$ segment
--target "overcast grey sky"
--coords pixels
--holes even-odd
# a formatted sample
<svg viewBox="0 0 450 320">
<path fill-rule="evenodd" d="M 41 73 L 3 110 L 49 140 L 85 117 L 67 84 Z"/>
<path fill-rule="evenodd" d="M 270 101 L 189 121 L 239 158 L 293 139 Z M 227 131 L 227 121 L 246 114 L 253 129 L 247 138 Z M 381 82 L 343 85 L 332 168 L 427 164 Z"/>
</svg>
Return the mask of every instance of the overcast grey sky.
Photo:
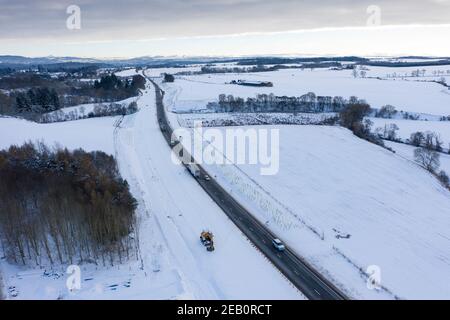
<svg viewBox="0 0 450 320">
<path fill-rule="evenodd" d="M 401 29 L 406 25 L 419 25 L 428 37 L 429 28 L 422 25 L 432 26 L 441 25 L 432 32 L 443 32 L 450 23 L 450 0 L 333 0 L 314 1 L 310 0 L 129 0 L 125 1 L 109 0 L 41 0 L 0 0 L 0 54 L 11 54 L 15 52 L 32 56 L 50 54 L 97 56 L 129 56 L 145 54 L 151 55 L 158 54 L 168 55 L 175 54 L 233 54 L 233 42 L 228 37 L 229 49 L 218 43 L 217 36 L 233 35 L 236 44 L 245 40 L 249 33 L 259 33 L 258 39 L 253 37 L 255 53 L 248 47 L 244 50 L 236 50 L 236 54 L 262 54 L 269 53 L 290 54 L 294 53 L 286 47 L 287 43 L 277 48 L 259 46 L 264 42 L 273 41 L 271 33 L 278 32 L 282 38 L 286 32 L 300 31 L 298 38 L 293 38 L 292 33 L 288 38 L 292 40 L 304 41 L 305 30 L 310 32 L 325 28 L 337 28 L 334 33 L 326 32 L 331 42 L 335 36 L 345 37 L 349 29 L 338 29 L 343 27 L 362 28 L 366 27 L 369 15 L 366 11 L 369 5 L 377 5 L 381 11 L 381 26 L 397 26 Z M 66 29 L 67 7 L 73 3 L 81 8 L 81 30 Z M 447 45 L 442 37 L 443 50 L 439 50 L 436 43 L 432 45 L 436 55 L 447 53 Z M 318 43 L 317 54 L 332 54 L 336 52 L 324 52 L 325 48 Z M 378 48 L 380 53 L 391 54 L 392 48 Z M 326 43 L 327 37 L 316 32 L 316 36 Z M 360 32 L 355 41 L 362 41 Z M 128 45 L 131 49 L 127 52 L 123 45 Z M 186 41 L 186 37 L 192 40 L 190 46 Z M 206 41 L 205 36 L 211 37 L 211 42 Z M 406 52 L 410 43 L 405 43 Z M 350 54 L 352 48 L 347 48 Z M 415 41 L 422 41 L 416 37 Z M 261 42 L 258 46 L 255 41 Z"/>
</svg>

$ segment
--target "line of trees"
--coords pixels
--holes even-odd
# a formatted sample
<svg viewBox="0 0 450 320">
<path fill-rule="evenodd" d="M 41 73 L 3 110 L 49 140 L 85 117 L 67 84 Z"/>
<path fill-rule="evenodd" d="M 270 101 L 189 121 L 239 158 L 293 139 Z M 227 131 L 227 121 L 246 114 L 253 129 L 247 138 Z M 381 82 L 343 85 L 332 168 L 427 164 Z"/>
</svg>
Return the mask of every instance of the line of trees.
<svg viewBox="0 0 450 320">
<path fill-rule="evenodd" d="M 375 129 L 375 134 L 381 139 L 397 142 L 403 142 L 399 139 L 397 135 L 397 130 L 398 132 L 399 128 L 395 123 L 390 123 L 392 124 L 385 124 L 384 127 L 379 127 Z"/>
<path fill-rule="evenodd" d="M 0 114 L 10 114 L 14 112 L 14 101 L 12 98 L 0 91 Z"/>
<path fill-rule="evenodd" d="M 92 86 L 83 87 L 77 90 L 79 94 L 94 98 L 95 102 L 112 102 L 126 99 L 138 95 L 140 89 L 145 89 L 145 85 L 146 81 L 144 77 L 140 75 L 135 75 L 130 79 L 122 79 L 113 74 L 103 76 L 100 80 L 96 80 Z"/>
<path fill-rule="evenodd" d="M 443 152 L 443 144 L 444 144 L 439 134 L 430 131 L 424 132 L 417 131 L 419 132 L 415 132 L 410 135 L 409 143 L 416 147 L 423 147 L 427 149 L 439 152 Z"/>
<path fill-rule="evenodd" d="M 16 98 L 16 108 L 19 113 L 27 113 L 31 112 L 38 113 L 42 113 L 54 111 L 60 109 L 61 107 L 58 94 L 55 89 L 50 89 L 46 87 L 42 87 L 40 88 L 33 88 L 28 90 L 27 93 L 19 93 Z"/>
<path fill-rule="evenodd" d="M 123 90 L 121 89 L 130 90 L 136 92 L 136 90 L 141 89 L 145 89 L 145 79 L 140 75 L 134 75 L 131 81 L 127 79 L 122 79 L 118 78 L 114 73 L 110 75 L 106 75 L 101 77 L 100 81 L 94 81 L 94 88 L 98 90 L 102 89 L 107 91 L 110 90 Z"/>
<path fill-rule="evenodd" d="M 11 90 L 24 88 L 39 87 L 51 87 L 57 83 L 58 79 L 54 79 L 47 75 L 42 75 L 31 72 L 26 72 L 22 73 L 16 73 L 0 78 L 0 89 Z"/>
<path fill-rule="evenodd" d="M 3 291 L 4 290 L 3 285 L 4 287 L 2 275 L 0 272 L 0 300 L 1 300 L 5 299 L 5 295 Z"/>
<path fill-rule="evenodd" d="M 13 146 L 6 150 L 0 151 L 0 241 L 7 259 L 13 262 L 26 265 L 35 265 L 92 262 L 112 265 L 117 261 L 121 262 L 132 257 L 136 248 L 136 221 L 134 213 L 137 201 L 130 194 L 127 182 L 121 179 L 114 158 L 102 152 L 94 152 L 88 153 L 80 149 L 72 152 L 65 149 L 57 149 L 51 150 L 43 144 L 26 143 L 22 146 Z"/>
<path fill-rule="evenodd" d="M 83 107 L 79 107 L 81 109 L 68 112 L 61 110 L 43 115 L 36 121 L 42 123 L 49 123 L 69 121 L 91 118 L 113 116 L 123 116 L 133 114 L 138 111 L 138 104 L 134 101 L 127 105 L 123 104 L 116 103 L 106 104 L 101 104 L 95 105 L 92 111 L 86 113 Z"/>
<path fill-rule="evenodd" d="M 276 96 L 273 94 L 260 94 L 253 98 L 249 98 L 245 99 L 231 95 L 227 95 L 223 94 L 219 95 L 218 102 L 211 102 L 207 104 L 207 108 L 213 112 L 235 112 L 244 113 L 267 112 L 293 112 L 310 113 L 333 112 L 339 112 L 345 109 L 348 105 L 361 104 L 366 104 L 365 101 L 353 96 L 347 100 L 340 96 L 330 97 L 332 96 L 316 96 L 315 93 L 310 92 L 299 97 Z"/>
<path fill-rule="evenodd" d="M 416 132 L 412 133 L 408 142 L 413 146 L 417 147 L 414 151 L 414 158 L 416 162 L 432 174 L 448 189 L 450 189 L 450 179 L 447 173 L 443 170 L 439 170 L 440 164 L 440 153 L 443 152 L 443 142 L 438 134 L 434 132 L 429 131 L 425 132 Z M 450 147 L 449 152 L 450 154 Z"/>
<path fill-rule="evenodd" d="M 443 170 L 439 170 L 440 164 L 440 154 L 434 150 L 424 147 L 419 147 L 414 150 L 414 158 L 416 162 L 432 174 L 441 182 L 443 186 L 450 190 L 450 179 L 447 173 Z"/>
<path fill-rule="evenodd" d="M 273 66 L 258 65 L 253 66 L 245 67 L 220 67 L 208 66 L 202 67 L 200 72 L 197 72 L 197 74 L 213 74 L 236 73 L 252 73 L 265 72 L 276 71 L 284 69 L 289 69 L 300 68 L 300 64 L 299 66 L 273 65 Z"/>
<path fill-rule="evenodd" d="M 174 75 L 166 73 L 164 73 L 164 80 L 162 80 L 166 83 L 172 83 L 176 80 L 175 79 Z"/>
<path fill-rule="evenodd" d="M 352 131 L 357 137 L 364 139 L 372 143 L 379 145 L 388 149 L 384 144 L 382 140 L 378 135 L 373 133 L 371 129 L 373 122 L 366 118 L 370 114 L 373 112 L 369 104 L 368 104 L 363 101 L 357 101 L 349 103 L 340 111 L 339 116 L 341 126 L 345 127 Z"/>
<path fill-rule="evenodd" d="M 378 118 L 381 118 L 390 119 L 396 115 L 397 113 L 397 111 L 395 107 L 391 105 L 384 105 L 386 106 L 382 106 L 379 110 L 376 111 L 374 116 Z"/>
</svg>

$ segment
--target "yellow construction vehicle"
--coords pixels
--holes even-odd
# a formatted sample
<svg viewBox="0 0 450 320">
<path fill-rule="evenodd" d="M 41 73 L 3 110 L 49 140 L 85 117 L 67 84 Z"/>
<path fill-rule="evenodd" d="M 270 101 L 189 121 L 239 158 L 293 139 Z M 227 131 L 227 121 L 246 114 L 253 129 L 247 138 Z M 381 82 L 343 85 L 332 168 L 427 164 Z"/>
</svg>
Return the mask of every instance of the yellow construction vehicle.
<svg viewBox="0 0 450 320">
<path fill-rule="evenodd" d="M 206 247 L 207 251 L 211 252 L 215 250 L 214 246 L 214 242 L 213 240 L 214 236 L 211 232 L 207 231 L 202 231 L 201 235 L 200 236 L 200 240 L 205 247 Z"/>
</svg>

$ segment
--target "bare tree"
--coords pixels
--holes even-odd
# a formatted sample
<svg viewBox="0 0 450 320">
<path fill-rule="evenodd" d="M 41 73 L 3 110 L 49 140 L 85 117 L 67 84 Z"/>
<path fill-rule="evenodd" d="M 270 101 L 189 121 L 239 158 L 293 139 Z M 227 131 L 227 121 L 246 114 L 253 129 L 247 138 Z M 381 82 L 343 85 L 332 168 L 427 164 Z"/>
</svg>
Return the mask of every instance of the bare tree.
<svg viewBox="0 0 450 320">
<path fill-rule="evenodd" d="M 37 265 L 60 263 L 67 263 L 91 261 L 113 264 L 117 258 L 120 263 L 129 259 L 131 247 L 136 244 L 130 235 L 137 232 L 135 215 L 136 201 L 129 191 L 128 183 L 121 178 L 114 158 L 101 152 L 87 153 L 80 149 L 72 152 L 65 149 L 51 150 L 42 144 L 36 145 L 29 143 L 20 147 L 14 146 L 0 152 L 0 244 L 6 258 L 15 263 Z"/>
<path fill-rule="evenodd" d="M 425 135 L 421 132 L 414 132 L 416 133 L 412 133 L 410 137 L 410 143 L 415 146 L 418 147 L 422 146 L 422 143 L 423 145 L 425 139 Z"/>
<path fill-rule="evenodd" d="M 440 156 L 439 153 L 433 150 L 427 148 L 423 148 L 419 147 L 420 148 L 415 149 L 414 154 L 415 161 L 425 168 L 428 171 L 433 173 L 439 168 L 440 164 L 440 159 L 439 161 Z"/>
<path fill-rule="evenodd" d="M 399 127 L 395 124 L 387 124 L 389 125 L 385 125 L 383 137 L 388 140 L 395 141 L 397 137 L 397 132 L 399 129 Z"/>
<path fill-rule="evenodd" d="M 385 105 L 378 110 L 375 115 L 376 117 L 385 118 L 391 119 L 397 112 L 397 111 L 394 106 L 390 105 Z"/>
<path fill-rule="evenodd" d="M 441 170 L 438 175 L 438 178 L 442 183 L 445 187 L 449 188 L 450 184 L 450 179 L 446 172 L 442 170 Z"/>
<path fill-rule="evenodd" d="M 431 150 L 442 151 L 442 148 L 443 142 L 440 137 L 440 135 L 434 132 L 427 131 L 425 134 L 424 143 L 424 147 Z"/>
</svg>

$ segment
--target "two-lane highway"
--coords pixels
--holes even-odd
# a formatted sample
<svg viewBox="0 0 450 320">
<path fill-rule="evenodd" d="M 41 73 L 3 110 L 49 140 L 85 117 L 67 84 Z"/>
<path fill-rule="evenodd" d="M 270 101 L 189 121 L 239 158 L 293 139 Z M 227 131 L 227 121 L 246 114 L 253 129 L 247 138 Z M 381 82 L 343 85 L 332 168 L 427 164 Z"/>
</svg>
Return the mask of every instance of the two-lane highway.
<svg viewBox="0 0 450 320">
<path fill-rule="evenodd" d="M 339 300 L 348 299 L 344 294 L 302 259 L 295 254 L 288 246 L 284 252 L 277 251 L 272 244 L 272 240 L 278 237 L 271 232 L 265 225 L 260 222 L 225 190 L 220 185 L 212 176 L 210 180 L 205 180 L 204 177 L 208 174 L 201 166 L 197 164 L 201 172 L 200 176 L 195 179 L 219 206 L 230 219 L 265 256 L 308 298 L 316 300 Z M 157 116 L 162 133 L 170 147 L 172 131 L 168 122 L 164 108 L 163 101 L 164 93 L 154 81 L 147 77 L 147 79 L 155 86 L 156 98 Z"/>
</svg>

